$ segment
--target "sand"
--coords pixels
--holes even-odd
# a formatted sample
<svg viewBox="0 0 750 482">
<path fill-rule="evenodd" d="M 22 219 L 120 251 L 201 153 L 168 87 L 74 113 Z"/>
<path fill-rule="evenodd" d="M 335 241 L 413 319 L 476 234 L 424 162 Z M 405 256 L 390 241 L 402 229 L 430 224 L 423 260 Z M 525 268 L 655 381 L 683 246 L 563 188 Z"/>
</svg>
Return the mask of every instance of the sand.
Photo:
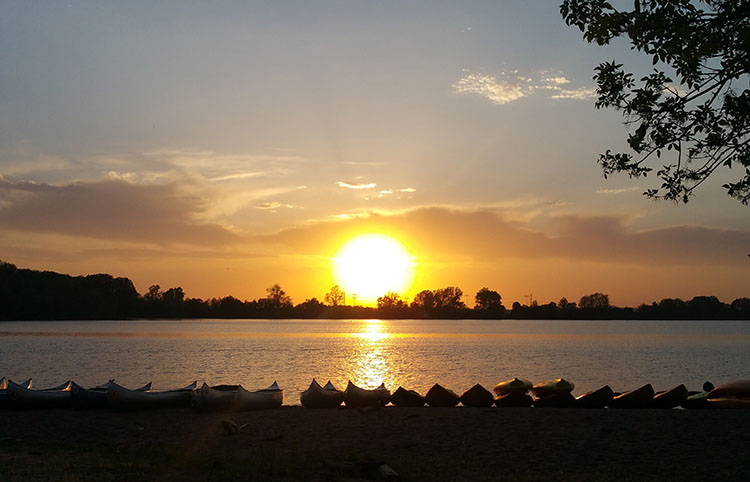
<svg viewBox="0 0 750 482">
<path fill-rule="evenodd" d="M 62 410 L 32 411 L 0 411 L 0 462 L 3 480 L 217 480 L 300 480 L 315 481 L 382 480 L 377 469 L 385 463 L 407 481 L 548 480 L 700 480 L 707 479 L 750 480 L 750 410 L 643 410 L 412 408 L 389 407 L 369 412 L 343 408 L 320 410 L 286 406 L 276 410 L 225 414 L 209 414 L 183 409 L 128 413 Z M 228 434 L 220 420 L 247 425 L 237 433 Z"/>
</svg>

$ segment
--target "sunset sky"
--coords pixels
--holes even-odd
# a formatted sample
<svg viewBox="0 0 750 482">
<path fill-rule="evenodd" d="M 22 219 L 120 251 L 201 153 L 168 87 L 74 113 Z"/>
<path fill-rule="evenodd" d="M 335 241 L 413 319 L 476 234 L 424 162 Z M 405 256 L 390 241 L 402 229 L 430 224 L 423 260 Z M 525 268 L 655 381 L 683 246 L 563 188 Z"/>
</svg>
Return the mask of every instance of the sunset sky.
<svg viewBox="0 0 750 482">
<path fill-rule="evenodd" d="M 530 294 L 541 303 L 601 291 L 615 304 L 632 306 L 665 298 L 715 294 L 725 301 L 750 294 L 750 209 L 728 197 L 721 186 L 729 177 L 723 172 L 708 181 L 687 206 L 649 200 L 641 195 L 656 179 L 603 178 L 595 158 L 607 148 L 624 149 L 627 131 L 618 112 L 595 110 L 593 70 L 599 62 L 617 59 L 638 73 L 649 72 L 652 63 L 621 41 L 605 48 L 586 44 L 578 30 L 564 25 L 556 1 L 469 1 L 81 2 L 61 2 L 1 2 L 0 7 L 0 259 L 24 267 L 81 275 L 101 272 L 132 278 L 141 294 L 152 284 L 183 287 L 188 296 L 204 298 L 232 295 L 245 300 L 263 297 L 267 286 L 278 282 L 297 303 L 313 296 L 321 299 L 335 282 L 331 259 L 345 240 L 362 233 L 383 233 L 399 240 L 415 259 L 414 284 L 403 295 L 411 298 L 418 290 L 460 286 L 473 306 L 473 294 L 484 285 L 501 293 L 506 307 Z"/>
</svg>

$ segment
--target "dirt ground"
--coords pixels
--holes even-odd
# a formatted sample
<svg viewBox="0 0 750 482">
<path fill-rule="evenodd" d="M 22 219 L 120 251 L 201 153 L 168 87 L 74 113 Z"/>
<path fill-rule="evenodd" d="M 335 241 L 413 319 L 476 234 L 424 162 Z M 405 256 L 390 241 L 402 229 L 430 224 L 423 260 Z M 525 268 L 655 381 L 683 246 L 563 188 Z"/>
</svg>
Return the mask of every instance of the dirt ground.
<svg viewBox="0 0 750 482">
<path fill-rule="evenodd" d="M 750 481 L 750 410 L 625 410 L 470 408 L 387 408 L 366 412 L 347 408 L 316 410 L 287 406 L 275 410 L 224 414 L 200 413 L 187 408 L 133 413 L 61 410 L 33 411 L 0 411 L 0 464 L 3 480 L 152 480 L 171 481 L 196 480 L 295 480 L 315 481 L 384 480 L 378 469 L 385 464 L 407 481 L 556 480 L 703 480 L 707 478 Z M 231 421 L 242 429 L 230 434 L 222 420 Z"/>
</svg>

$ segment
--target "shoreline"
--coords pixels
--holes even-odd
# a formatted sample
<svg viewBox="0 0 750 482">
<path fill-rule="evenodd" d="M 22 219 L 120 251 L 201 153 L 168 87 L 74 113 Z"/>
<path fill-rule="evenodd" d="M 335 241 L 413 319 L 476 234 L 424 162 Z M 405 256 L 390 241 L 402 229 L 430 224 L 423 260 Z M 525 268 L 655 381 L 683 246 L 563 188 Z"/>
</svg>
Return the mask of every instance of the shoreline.
<svg viewBox="0 0 750 482">
<path fill-rule="evenodd" d="M 313 410 L 297 406 L 285 406 L 274 410 L 234 413 L 200 413 L 187 408 L 136 412 L 52 410 L 34 411 L 0 411 L 0 459 L 7 480 L 230 480 L 380 480 L 376 468 L 385 463 L 406 480 L 463 481 L 476 480 L 703 480 L 709 477 L 733 480 L 750 479 L 750 433 L 750 410 L 615 410 L 611 409 L 407 408 L 390 407 L 369 411 L 344 408 Z M 222 420 L 229 420 L 245 428 L 231 435 L 223 427 Z"/>
</svg>

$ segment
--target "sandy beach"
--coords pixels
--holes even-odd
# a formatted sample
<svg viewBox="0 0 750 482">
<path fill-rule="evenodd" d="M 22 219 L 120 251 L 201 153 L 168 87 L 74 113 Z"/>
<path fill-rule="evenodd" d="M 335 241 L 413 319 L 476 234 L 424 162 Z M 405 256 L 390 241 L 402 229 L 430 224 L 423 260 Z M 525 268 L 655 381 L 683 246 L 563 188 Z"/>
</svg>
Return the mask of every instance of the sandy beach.
<svg viewBox="0 0 750 482">
<path fill-rule="evenodd" d="M 276 410 L 225 414 L 201 413 L 188 409 L 127 413 L 64 410 L 0 412 L 0 459 L 4 480 L 301 480 L 319 481 L 382 480 L 377 469 L 385 463 L 407 481 L 541 480 L 699 480 L 707 479 L 744 480 L 750 479 L 750 411 L 732 410 L 691 411 L 677 410 L 640 410 L 409 408 L 390 407 L 368 412 L 350 409 L 309 410 L 298 406 L 285 406 Z M 228 419 L 244 428 L 230 435 L 221 422 Z"/>
</svg>

